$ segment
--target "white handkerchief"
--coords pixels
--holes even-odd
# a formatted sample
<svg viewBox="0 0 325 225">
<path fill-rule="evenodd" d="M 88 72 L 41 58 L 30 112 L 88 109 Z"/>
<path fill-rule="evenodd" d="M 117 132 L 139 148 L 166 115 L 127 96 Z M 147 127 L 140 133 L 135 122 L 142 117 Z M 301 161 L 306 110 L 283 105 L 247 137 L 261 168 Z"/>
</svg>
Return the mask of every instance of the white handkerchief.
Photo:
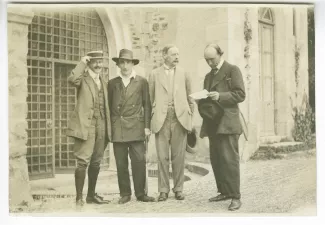
<svg viewBox="0 0 325 225">
<path fill-rule="evenodd" d="M 194 100 L 198 100 L 207 98 L 208 97 L 208 93 L 209 93 L 205 88 L 204 90 L 190 94 L 189 96 L 193 98 Z"/>
</svg>

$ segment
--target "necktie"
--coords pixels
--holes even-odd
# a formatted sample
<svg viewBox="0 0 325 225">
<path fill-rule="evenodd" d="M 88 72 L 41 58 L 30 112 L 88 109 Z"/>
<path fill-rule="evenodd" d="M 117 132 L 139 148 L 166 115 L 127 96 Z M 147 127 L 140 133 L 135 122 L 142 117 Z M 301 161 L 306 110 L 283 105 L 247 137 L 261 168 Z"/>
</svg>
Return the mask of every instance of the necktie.
<svg viewBox="0 0 325 225">
<path fill-rule="evenodd" d="M 214 70 L 213 68 L 211 72 L 213 72 L 211 73 L 215 75 L 218 71 L 220 69 L 216 68 Z"/>
<path fill-rule="evenodd" d="M 99 78 L 99 74 L 95 77 L 94 81 L 95 79 L 95 83 L 96 83 L 99 90 L 101 89 L 101 83 Z"/>
</svg>

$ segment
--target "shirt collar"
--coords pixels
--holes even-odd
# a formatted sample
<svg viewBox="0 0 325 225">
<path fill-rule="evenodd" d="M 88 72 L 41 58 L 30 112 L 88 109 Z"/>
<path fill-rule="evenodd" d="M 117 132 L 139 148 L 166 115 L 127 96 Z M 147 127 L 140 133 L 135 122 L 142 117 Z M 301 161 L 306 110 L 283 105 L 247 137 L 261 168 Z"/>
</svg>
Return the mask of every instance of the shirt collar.
<svg viewBox="0 0 325 225">
<path fill-rule="evenodd" d="M 218 63 L 217 67 L 219 71 L 222 66 L 224 62 L 224 60 L 225 59 L 221 58 L 219 64 Z"/>
<path fill-rule="evenodd" d="M 99 76 L 99 74 L 95 73 L 93 70 L 89 69 L 88 70 L 89 74 L 93 79 L 97 79 Z"/>
<path fill-rule="evenodd" d="M 118 76 L 125 80 L 125 79 L 129 79 L 137 77 L 136 76 L 136 72 L 133 70 L 132 69 L 131 75 L 127 78 L 121 74 L 120 69 L 118 72 Z"/>
<path fill-rule="evenodd" d="M 175 69 L 176 66 L 175 66 L 171 68 L 170 68 L 165 64 L 163 64 L 165 70 L 168 70 Z"/>
</svg>

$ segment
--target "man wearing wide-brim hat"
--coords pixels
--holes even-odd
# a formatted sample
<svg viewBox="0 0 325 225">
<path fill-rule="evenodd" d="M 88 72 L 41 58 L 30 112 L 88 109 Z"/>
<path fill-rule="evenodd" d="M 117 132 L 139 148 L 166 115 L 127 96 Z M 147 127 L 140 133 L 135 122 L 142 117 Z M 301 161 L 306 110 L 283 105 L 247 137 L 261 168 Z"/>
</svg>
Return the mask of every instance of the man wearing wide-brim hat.
<svg viewBox="0 0 325 225">
<path fill-rule="evenodd" d="M 104 55 L 102 51 L 93 51 L 88 53 L 81 60 L 73 70 L 68 78 L 69 83 L 73 85 L 77 88 L 77 101 L 75 109 L 70 117 L 67 132 L 67 136 L 74 137 L 74 151 L 77 162 L 77 167 L 75 171 L 76 204 L 80 206 L 84 204 L 83 199 L 83 189 L 87 168 L 88 166 L 88 189 L 86 203 L 104 204 L 109 202 L 103 200 L 103 198 L 96 194 L 95 189 L 100 168 L 100 164 L 103 157 L 104 151 L 111 137 L 111 126 L 107 90 L 107 85 L 101 75 Z"/>
<path fill-rule="evenodd" d="M 108 86 L 108 94 L 110 107 L 112 126 L 112 139 L 117 170 L 118 182 L 121 197 L 118 203 L 123 204 L 130 201 L 132 193 L 130 183 L 130 177 L 128 167 L 128 158 L 130 155 L 132 172 L 135 195 L 138 201 L 147 202 L 151 202 L 156 200 L 152 197 L 147 196 L 145 188 L 146 178 L 146 157 L 145 140 L 150 136 L 150 127 L 151 107 L 149 93 L 148 83 L 146 79 L 138 75 L 132 68 L 139 63 L 138 59 L 133 58 L 133 52 L 127 49 L 122 49 L 117 57 L 111 58 L 120 69 L 118 72 L 117 77 L 109 81 Z"/>
</svg>

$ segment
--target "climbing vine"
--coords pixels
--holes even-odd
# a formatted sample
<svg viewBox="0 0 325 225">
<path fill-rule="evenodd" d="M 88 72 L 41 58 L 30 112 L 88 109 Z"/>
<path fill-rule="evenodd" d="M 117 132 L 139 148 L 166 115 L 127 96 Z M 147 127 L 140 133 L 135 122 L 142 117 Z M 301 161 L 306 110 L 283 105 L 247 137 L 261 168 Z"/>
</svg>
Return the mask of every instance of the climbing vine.
<svg viewBox="0 0 325 225">
<path fill-rule="evenodd" d="M 293 112 L 294 126 L 292 131 L 292 135 L 295 141 L 300 141 L 305 142 L 308 144 L 313 141 L 312 138 L 312 127 L 315 121 L 315 115 L 312 110 L 312 109 L 309 104 L 308 97 L 306 93 L 304 93 L 301 105 L 299 107 L 298 105 L 293 107 Z M 296 87 L 295 96 L 297 102 L 298 96 L 298 89 L 300 76 L 299 73 L 300 68 L 301 50 L 301 46 L 299 46 L 296 42 L 294 49 L 294 55 L 295 67 L 294 71 L 295 77 L 295 83 Z"/>
<path fill-rule="evenodd" d="M 296 90 L 298 89 L 299 81 L 299 77 L 300 61 L 300 53 L 301 47 L 296 44 L 295 45 L 294 53 L 295 65 L 295 78 Z M 296 92 L 296 97 L 297 95 L 297 90 Z"/>
<path fill-rule="evenodd" d="M 246 77 L 249 85 L 251 79 L 250 68 L 249 60 L 250 58 L 250 43 L 252 39 L 252 31 L 251 24 L 249 21 L 248 17 L 249 13 L 249 9 L 247 9 L 245 13 L 244 30 L 244 37 L 246 45 L 245 44 L 244 53 L 244 57 L 246 61 L 246 63 L 245 67 L 247 71 L 247 74 Z"/>
</svg>

